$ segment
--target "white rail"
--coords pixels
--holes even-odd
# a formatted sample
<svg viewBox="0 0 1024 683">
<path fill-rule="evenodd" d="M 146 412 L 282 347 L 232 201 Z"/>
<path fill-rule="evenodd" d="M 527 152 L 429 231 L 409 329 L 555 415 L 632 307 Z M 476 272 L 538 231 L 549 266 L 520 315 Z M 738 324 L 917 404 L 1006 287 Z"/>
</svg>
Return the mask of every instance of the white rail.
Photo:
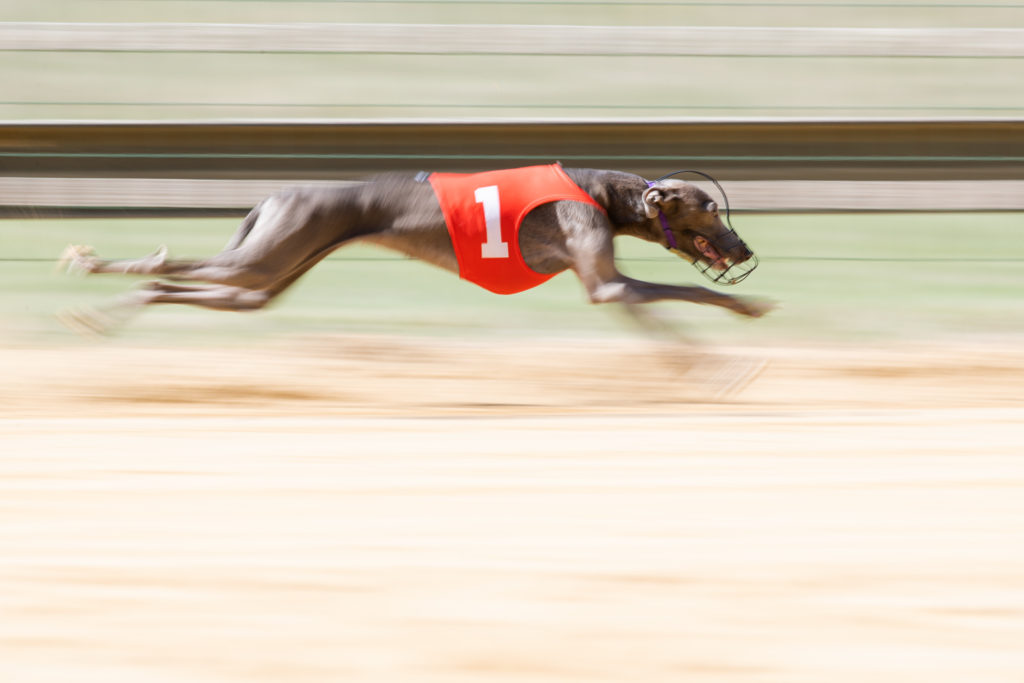
<svg viewBox="0 0 1024 683">
<path fill-rule="evenodd" d="M 955 57 L 1014 58 L 1024 56 L 1024 28 L 860 28 L 633 26 L 465 25 L 370 23 L 214 24 L 202 23 L 86 23 L 0 22 L 0 51 L 131 51 L 365 53 L 660 56 L 889 57 Z"/>
<path fill-rule="evenodd" d="M 755 211 L 948 211 L 1024 210 L 1024 180 L 988 180 L 984 181 L 727 181 L 725 185 L 733 209 Z M 0 206 L 81 209 L 111 208 L 132 209 L 236 209 L 242 213 L 270 194 L 285 187 L 303 184 L 340 184 L 322 181 L 268 180 L 233 180 L 102 178 L 48 178 L 0 177 Z"/>
</svg>

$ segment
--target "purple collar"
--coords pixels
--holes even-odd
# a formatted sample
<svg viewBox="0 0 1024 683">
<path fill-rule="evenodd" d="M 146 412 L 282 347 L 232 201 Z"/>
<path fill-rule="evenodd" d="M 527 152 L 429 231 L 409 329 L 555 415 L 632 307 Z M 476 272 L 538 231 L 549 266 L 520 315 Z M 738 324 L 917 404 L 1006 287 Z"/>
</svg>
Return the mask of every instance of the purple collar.
<svg viewBox="0 0 1024 683">
<path fill-rule="evenodd" d="M 659 208 L 658 212 L 658 216 L 666 237 L 670 249 L 675 250 L 679 248 L 674 234 L 671 230 L 669 222 L 666 216 Z M 653 187 L 657 184 L 651 181 L 647 181 L 648 188 Z"/>
</svg>

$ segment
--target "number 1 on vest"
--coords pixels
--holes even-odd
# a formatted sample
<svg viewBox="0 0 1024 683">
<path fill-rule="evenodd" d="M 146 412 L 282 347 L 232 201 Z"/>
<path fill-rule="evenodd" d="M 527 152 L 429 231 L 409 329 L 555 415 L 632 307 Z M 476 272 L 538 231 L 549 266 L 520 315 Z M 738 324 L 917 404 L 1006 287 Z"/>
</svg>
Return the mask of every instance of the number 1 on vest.
<svg viewBox="0 0 1024 683">
<path fill-rule="evenodd" d="M 497 184 L 476 189 L 474 195 L 476 202 L 483 205 L 486 233 L 486 242 L 482 243 L 481 258 L 509 258 L 509 243 L 502 241 L 501 230 L 501 213 L 499 193 Z"/>
</svg>

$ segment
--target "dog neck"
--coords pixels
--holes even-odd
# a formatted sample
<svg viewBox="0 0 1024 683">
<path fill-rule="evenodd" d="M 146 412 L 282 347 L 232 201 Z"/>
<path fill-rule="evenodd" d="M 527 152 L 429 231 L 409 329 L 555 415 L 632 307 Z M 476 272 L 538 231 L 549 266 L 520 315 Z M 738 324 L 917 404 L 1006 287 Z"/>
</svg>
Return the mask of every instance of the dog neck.
<svg viewBox="0 0 1024 683">
<path fill-rule="evenodd" d="M 661 244 L 665 243 L 664 232 L 657 220 L 648 217 L 643 202 L 642 196 L 649 183 L 643 178 L 636 175 L 622 172 L 585 169 L 565 169 L 570 178 L 601 205 L 606 211 L 614 230 L 615 235 L 626 235 Z"/>
</svg>

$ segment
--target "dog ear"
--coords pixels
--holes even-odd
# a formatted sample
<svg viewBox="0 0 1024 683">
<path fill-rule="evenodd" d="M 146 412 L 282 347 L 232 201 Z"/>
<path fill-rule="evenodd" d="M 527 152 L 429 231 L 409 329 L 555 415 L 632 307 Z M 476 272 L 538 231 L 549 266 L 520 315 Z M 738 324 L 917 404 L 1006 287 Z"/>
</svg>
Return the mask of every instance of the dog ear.
<svg viewBox="0 0 1024 683">
<path fill-rule="evenodd" d="M 648 218 L 654 218 L 658 216 L 663 207 L 666 203 L 666 198 L 663 190 L 660 186 L 656 185 L 645 190 L 642 195 L 645 212 Z"/>
</svg>

